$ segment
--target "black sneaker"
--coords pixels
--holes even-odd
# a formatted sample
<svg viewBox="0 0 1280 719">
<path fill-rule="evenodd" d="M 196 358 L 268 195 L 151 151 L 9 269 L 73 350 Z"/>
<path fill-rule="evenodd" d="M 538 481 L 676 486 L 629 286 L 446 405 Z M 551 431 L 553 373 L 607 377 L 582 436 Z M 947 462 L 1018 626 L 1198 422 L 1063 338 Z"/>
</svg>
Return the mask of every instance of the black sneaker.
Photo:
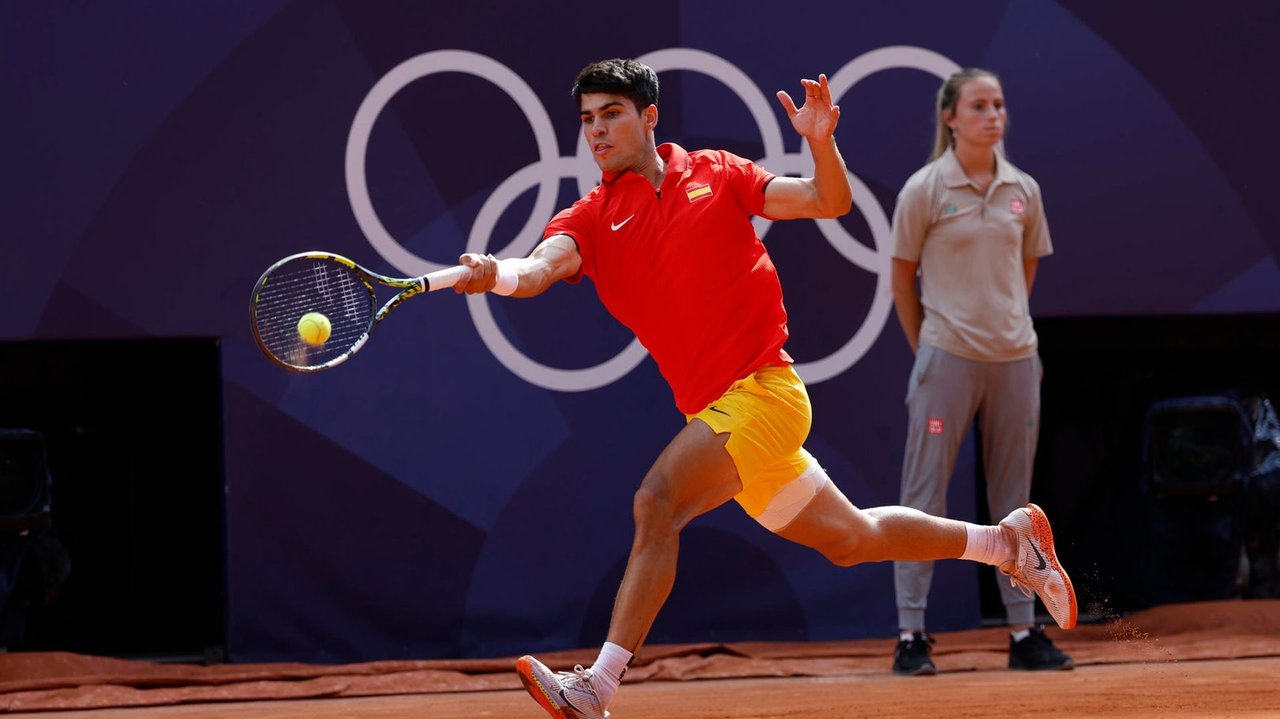
<svg viewBox="0 0 1280 719">
<path fill-rule="evenodd" d="M 1017 642 L 1011 636 L 1008 664 L 1009 669 L 1038 670 L 1068 670 L 1074 667 L 1073 660 L 1057 648 L 1046 634 L 1042 626 L 1031 627 L 1028 636 Z"/>
<path fill-rule="evenodd" d="M 915 632 L 910 640 L 900 640 L 895 650 L 893 669 L 894 673 L 906 676 L 934 675 L 938 672 L 930 657 L 931 647 L 935 640 L 923 632 Z"/>
</svg>

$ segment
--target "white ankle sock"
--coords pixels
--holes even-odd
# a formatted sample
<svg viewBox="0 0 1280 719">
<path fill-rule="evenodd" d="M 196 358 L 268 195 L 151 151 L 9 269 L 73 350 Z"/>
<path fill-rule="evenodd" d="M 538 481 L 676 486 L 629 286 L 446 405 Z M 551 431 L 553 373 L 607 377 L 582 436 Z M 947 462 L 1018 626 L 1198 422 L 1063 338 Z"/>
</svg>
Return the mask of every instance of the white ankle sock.
<svg viewBox="0 0 1280 719">
<path fill-rule="evenodd" d="M 617 690 L 628 663 L 632 659 L 633 654 L 620 646 L 610 642 L 605 642 L 597 659 L 591 668 L 591 683 L 596 692 L 602 709 L 607 709 Z"/>
<path fill-rule="evenodd" d="M 960 559 L 971 560 L 994 566 L 999 566 L 1015 558 L 1014 548 L 1009 545 L 1003 528 L 999 526 L 985 526 L 966 523 L 967 541 L 965 549 Z"/>
</svg>

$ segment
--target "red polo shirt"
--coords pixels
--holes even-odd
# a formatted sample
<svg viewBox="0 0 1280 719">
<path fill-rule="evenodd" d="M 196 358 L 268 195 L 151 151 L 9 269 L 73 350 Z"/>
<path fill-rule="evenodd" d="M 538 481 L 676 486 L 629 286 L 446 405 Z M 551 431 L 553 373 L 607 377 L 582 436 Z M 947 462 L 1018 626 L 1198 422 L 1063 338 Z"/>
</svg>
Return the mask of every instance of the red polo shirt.
<svg viewBox="0 0 1280 719">
<path fill-rule="evenodd" d="M 649 352 L 673 391 L 678 410 L 693 415 L 721 396 L 731 384 L 762 367 L 792 362 L 783 347 L 788 335 L 786 314 L 776 270 L 749 218 L 762 214 L 765 186 L 775 176 L 750 161 L 727 152 L 707 150 L 689 152 L 671 143 L 657 148 L 667 167 L 659 193 L 643 176 L 632 172 L 606 173 L 601 184 L 576 203 L 557 214 L 547 226 L 544 237 L 562 233 L 575 239 L 582 261 L 580 272 L 567 280 L 576 284 L 584 274 L 592 279 L 601 300 L 610 313 L 632 331 Z"/>
</svg>

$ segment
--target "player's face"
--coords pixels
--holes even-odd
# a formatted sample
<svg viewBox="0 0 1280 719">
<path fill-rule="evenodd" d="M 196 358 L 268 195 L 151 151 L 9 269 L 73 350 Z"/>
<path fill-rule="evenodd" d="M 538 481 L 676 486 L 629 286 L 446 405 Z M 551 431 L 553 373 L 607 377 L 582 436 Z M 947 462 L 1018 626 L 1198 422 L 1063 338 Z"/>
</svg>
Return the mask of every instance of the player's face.
<svg viewBox="0 0 1280 719">
<path fill-rule="evenodd" d="M 1001 86 L 993 77 L 979 76 L 965 82 L 960 88 L 959 99 L 947 125 L 953 130 L 957 145 L 965 144 L 994 147 L 1002 138 L 1007 122 L 1006 108 Z"/>
<path fill-rule="evenodd" d="M 637 111 L 633 102 L 624 96 L 602 93 L 585 93 L 580 96 L 580 116 L 584 134 L 593 157 L 600 169 L 605 172 L 615 172 L 629 169 L 647 162 L 652 151 L 651 132 L 656 123 L 657 109 L 651 105 L 643 111 Z"/>
</svg>

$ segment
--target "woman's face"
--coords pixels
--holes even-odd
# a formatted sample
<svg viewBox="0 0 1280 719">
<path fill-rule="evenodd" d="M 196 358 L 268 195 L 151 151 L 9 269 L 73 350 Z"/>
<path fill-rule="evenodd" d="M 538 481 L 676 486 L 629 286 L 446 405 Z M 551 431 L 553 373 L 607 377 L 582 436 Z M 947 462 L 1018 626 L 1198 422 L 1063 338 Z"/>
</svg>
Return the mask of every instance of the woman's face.
<svg viewBox="0 0 1280 719">
<path fill-rule="evenodd" d="M 1005 103 L 1001 87 L 996 78 L 980 76 L 968 80 L 961 86 L 957 103 L 946 123 L 952 131 L 957 146 L 968 145 L 993 147 L 1002 139 L 1007 123 Z"/>
</svg>

